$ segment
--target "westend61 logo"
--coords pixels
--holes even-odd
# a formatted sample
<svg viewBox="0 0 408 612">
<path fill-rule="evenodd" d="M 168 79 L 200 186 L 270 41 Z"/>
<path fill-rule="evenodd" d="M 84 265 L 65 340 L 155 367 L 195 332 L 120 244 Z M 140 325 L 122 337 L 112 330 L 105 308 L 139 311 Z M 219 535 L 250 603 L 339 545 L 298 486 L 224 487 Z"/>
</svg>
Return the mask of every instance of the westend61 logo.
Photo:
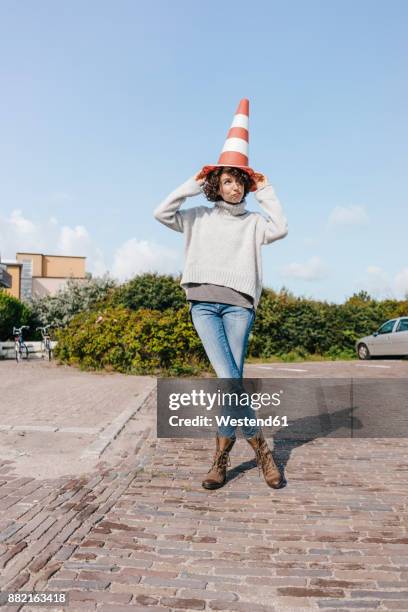
<svg viewBox="0 0 408 612">
<path fill-rule="evenodd" d="M 198 407 L 207 411 L 216 410 L 220 413 L 211 417 L 198 414 L 194 416 L 184 417 L 173 415 L 169 417 L 168 422 L 171 427 L 211 427 L 215 422 L 217 426 L 262 426 L 271 427 L 288 426 L 287 415 L 280 416 L 271 414 L 265 418 L 256 417 L 255 411 L 263 407 L 280 407 L 282 390 L 274 393 L 249 393 L 244 391 L 236 392 L 224 392 L 219 389 L 215 392 L 206 392 L 202 389 L 198 391 L 194 389 L 188 393 L 170 393 L 169 398 L 169 410 L 176 411 L 183 407 Z"/>
<path fill-rule="evenodd" d="M 177 378 L 157 379 L 157 437 L 162 438 L 201 438 L 212 437 L 219 428 L 239 427 L 243 433 L 246 428 L 255 425 L 264 427 L 266 435 L 273 435 L 276 440 L 311 440 L 322 437 L 367 438 L 394 438 L 408 437 L 408 379 L 352 378 L 312 378 L 216 379 L 189 379 Z"/>
<path fill-rule="evenodd" d="M 185 407 L 192 406 L 200 406 L 207 410 L 223 407 L 226 405 L 233 406 L 250 406 L 254 410 L 258 410 L 263 406 L 280 406 L 281 402 L 281 394 L 283 394 L 283 390 L 271 394 L 269 393 L 227 392 L 223 392 L 219 389 L 214 393 L 206 392 L 202 389 L 198 391 L 194 389 L 190 392 L 178 393 L 171 393 L 169 396 L 169 410 L 178 410 L 181 406 Z"/>
<path fill-rule="evenodd" d="M 282 407 L 282 397 L 285 391 L 279 386 L 262 390 L 262 383 L 257 379 L 202 379 L 198 380 L 162 379 L 158 381 L 158 412 L 157 429 L 159 437 L 202 437 L 211 434 L 220 426 L 231 427 L 241 427 L 262 426 L 272 428 L 288 427 L 288 418 Z"/>
</svg>

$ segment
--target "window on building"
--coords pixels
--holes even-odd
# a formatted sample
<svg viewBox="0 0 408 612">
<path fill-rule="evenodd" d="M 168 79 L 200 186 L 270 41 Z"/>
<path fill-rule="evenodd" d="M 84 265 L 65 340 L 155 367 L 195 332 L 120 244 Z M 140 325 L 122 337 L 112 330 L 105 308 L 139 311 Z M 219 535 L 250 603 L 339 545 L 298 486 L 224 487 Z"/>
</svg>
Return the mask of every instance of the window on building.
<svg viewBox="0 0 408 612">
<path fill-rule="evenodd" d="M 21 288 L 21 300 L 29 300 L 32 296 L 32 271 L 33 267 L 32 260 L 22 260 L 22 265 Z"/>
</svg>

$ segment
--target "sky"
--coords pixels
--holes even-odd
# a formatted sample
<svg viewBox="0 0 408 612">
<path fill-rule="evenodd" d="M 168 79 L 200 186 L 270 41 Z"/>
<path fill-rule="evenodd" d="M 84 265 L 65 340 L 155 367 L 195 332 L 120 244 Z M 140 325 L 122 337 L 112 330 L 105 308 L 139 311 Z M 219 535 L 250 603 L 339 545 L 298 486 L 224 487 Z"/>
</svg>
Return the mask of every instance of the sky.
<svg viewBox="0 0 408 612">
<path fill-rule="evenodd" d="M 246 96 L 250 101 L 250 166 L 267 175 L 283 205 L 290 231 L 285 239 L 263 247 L 263 284 L 278 291 L 283 287 L 298 295 L 340 303 L 360 289 L 379 299 L 387 297 L 402 299 L 408 291 L 408 256 L 406 227 L 408 146 L 408 38 L 408 2 L 352 0 L 233 1 L 198 3 L 184 0 L 139 2 L 132 0 L 1 1 L 0 6 L 0 252 L 2 259 L 13 259 L 18 251 L 87 256 L 87 268 L 95 277 L 107 273 L 122 281 L 145 271 L 178 274 L 183 270 L 183 235 L 167 228 L 153 218 L 153 210 L 170 192 L 206 165 L 217 161 L 239 100 Z M 212 205 L 200 196 L 188 200 L 183 206 Z M 263 213 L 252 194 L 247 197 L 247 209 Z"/>
</svg>

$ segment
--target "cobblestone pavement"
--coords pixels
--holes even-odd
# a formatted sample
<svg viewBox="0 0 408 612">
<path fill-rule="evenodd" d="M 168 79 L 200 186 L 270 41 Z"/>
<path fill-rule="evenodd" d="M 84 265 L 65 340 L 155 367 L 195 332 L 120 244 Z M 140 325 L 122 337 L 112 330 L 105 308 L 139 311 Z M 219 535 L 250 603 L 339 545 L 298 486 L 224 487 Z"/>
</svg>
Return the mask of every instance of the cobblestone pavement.
<svg viewBox="0 0 408 612">
<path fill-rule="evenodd" d="M 206 492 L 199 483 L 208 469 L 213 451 L 212 441 L 156 439 L 155 431 L 155 397 L 153 393 L 91 472 L 80 476 L 40 479 L 16 474 L 13 461 L 0 461 L 0 590 L 61 590 L 70 592 L 69 610 L 96 610 L 118 612 L 125 610 L 225 610 L 246 612 L 304 610 L 408 610 L 407 442 L 403 439 L 373 440 L 317 439 L 308 443 L 281 443 L 274 451 L 275 457 L 285 470 L 288 486 L 277 491 L 268 488 L 258 473 L 250 448 L 244 440 L 238 440 L 231 454 L 232 465 L 225 488 Z M 51 610 L 26 605 L 22 610 Z"/>
</svg>

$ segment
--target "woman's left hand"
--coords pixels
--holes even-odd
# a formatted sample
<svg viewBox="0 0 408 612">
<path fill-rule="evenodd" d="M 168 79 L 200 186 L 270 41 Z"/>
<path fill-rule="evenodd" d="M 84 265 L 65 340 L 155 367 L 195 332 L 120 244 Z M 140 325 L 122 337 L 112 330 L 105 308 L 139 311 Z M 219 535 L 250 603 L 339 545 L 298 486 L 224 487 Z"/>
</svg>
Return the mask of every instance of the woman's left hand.
<svg viewBox="0 0 408 612">
<path fill-rule="evenodd" d="M 266 175 L 261 174 L 259 173 L 255 173 L 255 180 L 256 188 L 259 189 L 260 189 L 266 186 L 269 182 L 269 180 Z"/>
</svg>

